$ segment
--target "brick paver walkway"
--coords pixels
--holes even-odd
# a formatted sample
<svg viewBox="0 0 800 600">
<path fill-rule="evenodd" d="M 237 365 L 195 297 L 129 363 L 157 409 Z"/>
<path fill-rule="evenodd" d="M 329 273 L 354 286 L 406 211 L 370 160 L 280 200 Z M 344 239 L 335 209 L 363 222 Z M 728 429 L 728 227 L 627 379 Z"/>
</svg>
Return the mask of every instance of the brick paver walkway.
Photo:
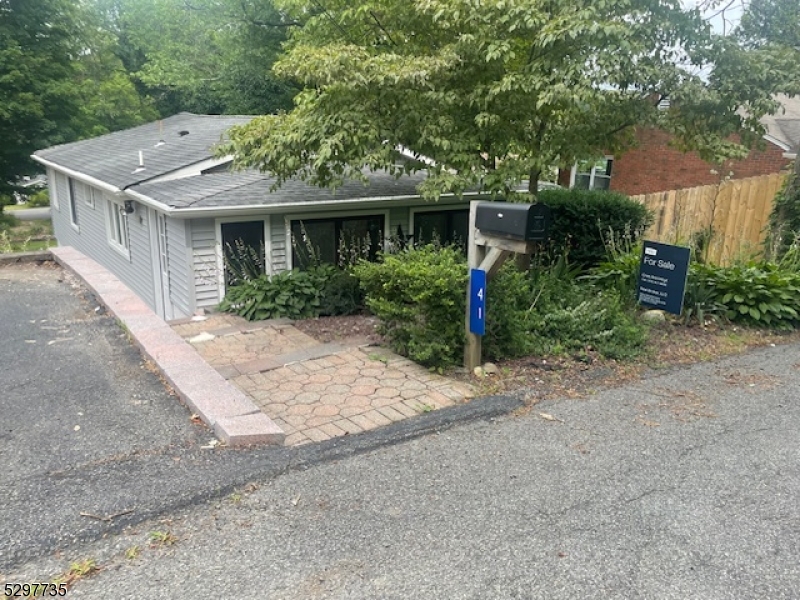
<svg viewBox="0 0 800 600">
<path fill-rule="evenodd" d="M 320 343 L 284 321 L 248 322 L 232 315 L 214 314 L 203 319 L 175 324 L 173 329 L 192 344 L 204 359 L 252 399 L 286 434 L 286 445 L 296 445 L 369 430 L 419 414 L 464 401 L 472 397 L 474 391 L 468 386 L 430 372 L 411 361 L 378 347 Z"/>
</svg>

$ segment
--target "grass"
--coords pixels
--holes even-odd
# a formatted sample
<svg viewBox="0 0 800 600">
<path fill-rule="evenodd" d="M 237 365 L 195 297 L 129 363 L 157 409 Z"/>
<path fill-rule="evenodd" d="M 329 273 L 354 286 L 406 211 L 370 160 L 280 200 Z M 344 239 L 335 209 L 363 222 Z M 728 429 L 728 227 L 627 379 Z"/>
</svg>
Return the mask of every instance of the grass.
<svg viewBox="0 0 800 600">
<path fill-rule="evenodd" d="M 43 250 L 57 244 L 53 234 L 52 222 L 45 220 L 38 221 L 18 221 L 7 226 L 0 222 L 0 253 L 7 253 Z"/>
</svg>

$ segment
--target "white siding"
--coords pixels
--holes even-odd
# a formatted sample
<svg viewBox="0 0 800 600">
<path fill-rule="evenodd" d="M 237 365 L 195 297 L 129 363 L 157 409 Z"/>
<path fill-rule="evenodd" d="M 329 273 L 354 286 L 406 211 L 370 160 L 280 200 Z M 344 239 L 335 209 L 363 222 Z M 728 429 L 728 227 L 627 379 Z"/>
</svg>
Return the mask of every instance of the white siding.
<svg viewBox="0 0 800 600">
<path fill-rule="evenodd" d="M 196 307 L 200 308 L 216 306 L 219 302 L 219 272 L 217 260 L 216 235 L 215 223 L 214 219 L 196 219 L 191 221 L 191 244 L 194 275 L 195 299 Z"/>
<path fill-rule="evenodd" d="M 287 239 L 286 232 L 286 223 L 283 215 L 272 215 L 270 224 L 271 228 L 270 241 L 271 239 L 271 258 L 272 272 L 276 274 L 287 270 L 287 253 L 291 252 L 291 240 Z"/>
<path fill-rule="evenodd" d="M 110 271 L 155 310 L 154 276 L 151 253 L 149 225 L 145 208 L 134 202 L 135 212 L 126 216 L 131 259 L 127 259 L 109 245 L 106 223 L 107 204 L 101 190 L 96 190 L 97 201 L 94 208 L 86 202 L 91 187 L 76 181 L 74 187 L 76 197 L 75 207 L 78 215 L 79 231 L 73 228 L 70 223 L 68 196 L 68 180 L 66 176 L 57 172 L 54 178 L 60 208 L 52 211 L 53 226 L 59 245 L 73 247 L 99 263 Z"/>
</svg>

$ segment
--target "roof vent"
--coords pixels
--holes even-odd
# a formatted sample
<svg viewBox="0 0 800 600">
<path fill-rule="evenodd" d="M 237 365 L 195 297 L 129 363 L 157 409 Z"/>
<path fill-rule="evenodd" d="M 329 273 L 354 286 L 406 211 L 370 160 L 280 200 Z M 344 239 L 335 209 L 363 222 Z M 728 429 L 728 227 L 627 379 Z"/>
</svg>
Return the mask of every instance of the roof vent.
<svg viewBox="0 0 800 600">
<path fill-rule="evenodd" d="M 159 120 L 159 138 L 158 142 L 153 146 L 157 148 L 166 144 L 166 143 L 164 139 L 163 130 L 163 121 Z"/>
<path fill-rule="evenodd" d="M 140 150 L 138 154 L 139 158 L 139 165 L 132 173 L 134 174 L 139 173 L 145 170 L 144 162 L 144 158 L 143 151 Z"/>
<path fill-rule="evenodd" d="M 188 135 L 189 135 L 189 131 L 187 130 L 182 130 L 178 132 L 178 135 L 181 137 Z"/>
</svg>

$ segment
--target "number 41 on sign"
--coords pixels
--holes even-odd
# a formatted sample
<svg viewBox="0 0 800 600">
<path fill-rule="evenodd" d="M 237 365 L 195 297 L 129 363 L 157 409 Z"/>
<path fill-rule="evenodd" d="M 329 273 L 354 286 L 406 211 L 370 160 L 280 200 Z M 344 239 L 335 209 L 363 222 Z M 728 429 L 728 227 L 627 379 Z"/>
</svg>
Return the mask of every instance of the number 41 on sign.
<svg viewBox="0 0 800 600">
<path fill-rule="evenodd" d="M 478 335 L 485 335 L 485 312 L 486 290 L 486 272 L 480 269 L 470 269 L 470 310 L 469 329 L 471 333 Z"/>
</svg>

